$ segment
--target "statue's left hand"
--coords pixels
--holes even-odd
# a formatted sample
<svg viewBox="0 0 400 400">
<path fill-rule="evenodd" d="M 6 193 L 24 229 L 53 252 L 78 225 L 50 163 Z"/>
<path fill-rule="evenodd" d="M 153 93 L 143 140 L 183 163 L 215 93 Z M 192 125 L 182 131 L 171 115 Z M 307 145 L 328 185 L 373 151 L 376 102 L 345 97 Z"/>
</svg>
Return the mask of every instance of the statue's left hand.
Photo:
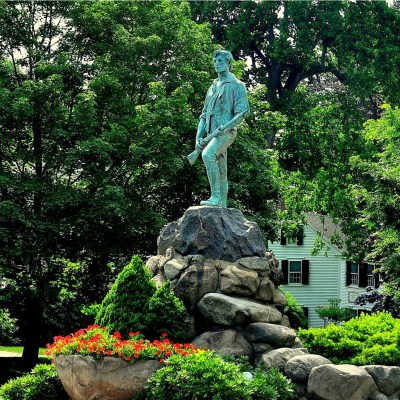
<svg viewBox="0 0 400 400">
<path fill-rule="evenodd" d="M 221 136 L 224 132 L 224 130 L 222 126 L 221 126 L 217 128 L 218 134 L 217 132 L 217 136 Z"/>
</svg>

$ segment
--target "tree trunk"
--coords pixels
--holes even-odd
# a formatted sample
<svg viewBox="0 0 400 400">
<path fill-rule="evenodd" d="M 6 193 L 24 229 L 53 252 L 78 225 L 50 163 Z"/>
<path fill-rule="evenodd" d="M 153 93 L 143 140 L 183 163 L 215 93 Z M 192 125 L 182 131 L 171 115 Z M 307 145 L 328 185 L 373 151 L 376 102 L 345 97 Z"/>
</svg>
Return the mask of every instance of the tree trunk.
<svg viewBox="0 0 400 400">
<path fill-rule="evenodd" d="M 43 314 L 43 309 L 38 298 L 34 296 L 29 299 L 27 306 L 27 311 L 25 329 L 25 335 L 24 348 L 22 356 L 22 365 L 24 370 L 29 371 L 37 364 L 38 360 L 38 355 L 40 344 L 40 339 L 41 329 Z"/>
</svg>

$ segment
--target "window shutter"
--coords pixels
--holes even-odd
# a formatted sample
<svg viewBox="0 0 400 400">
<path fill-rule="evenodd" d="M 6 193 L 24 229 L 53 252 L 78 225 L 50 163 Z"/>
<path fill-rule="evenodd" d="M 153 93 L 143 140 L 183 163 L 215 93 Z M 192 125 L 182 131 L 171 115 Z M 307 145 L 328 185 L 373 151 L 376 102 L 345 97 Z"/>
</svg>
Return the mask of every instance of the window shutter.
<svg viewBox="0 0 400 400">
<path fill-rule="evenodd" d="M 346 261 L 346 284 L 348 287 L 351 283 L 351 270 L 352 262 L 350 261 Z"/>
<path fill-rule="evenodd" d="M 297 237 L 297 245 L 301 246 L 302 244 L 303 246 L 304 240 L 304 229 L 302 229 L 302 230 L 298 236 Z"/>
<path fill-rule="evenodd" d="M 359 266 L 359 287 L 366 287 L 368 284 L 368 265 L 365 263 L 361 263 Z"/>
<path fill-rule="evenodd" d="M 378 272 L 374 274 L 375 284 L 375 289 L 378 289 L 380 285 L 380 276 L 379 272 Z"/>
<path fill-rule="evenodd" d="M 288 284 L 288 276 L 289 264 L 288 260 L 282 260 L 281 265 L 282 263 L 282 270 L 284 277 L 283 285 L 284 284 Z"/>
<path fill-rule="evenodd" d="M 302 284 L 309 284 L 309 260 L 302 260 Z"/>
<path fill-rule="evenodd" d="M 284 246 L 285 245 L 287 244 L 287 240 L 285 236 L 284 236 L 282 232 L 281 231 L 281 235 L 280 244 Z"/>
</svg>

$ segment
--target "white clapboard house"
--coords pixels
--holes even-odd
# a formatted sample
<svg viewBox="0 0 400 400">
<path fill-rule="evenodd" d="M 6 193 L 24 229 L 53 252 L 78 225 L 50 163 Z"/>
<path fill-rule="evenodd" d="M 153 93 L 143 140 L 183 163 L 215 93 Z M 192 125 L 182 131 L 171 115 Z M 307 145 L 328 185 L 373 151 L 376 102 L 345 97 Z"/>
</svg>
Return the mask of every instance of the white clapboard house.
<svg viewBox="0 0 400 400">
<path fill-rule="evenodd" d="M 362 311 L 370 311 L 371 306 L 360 307 L 355 304 L 355 299 L 369 286 L 375 288 L 379 287 L 379 276 L 373 273 L 376 266 L 367 262 L 358 264 L 345 258 L 343 249 L 331 243 L 331 238 L 338 235 L 343 237 L 339 226 L 333 223 L 331 218 L 314 213 L 307 213 L 306 218 L 307 223 L 303 230 L 303 235 L 296 238 L 281 237 L 280 242 L 269 243 L 268 248 L 274 252 L 279 262 L 285 277 L 284 283 L 281 287 L 284 292 L 290 292 L 293 296 L 304 309 L 308 317 L 309 327 L 320 327 L 324 326 L 324 321 L 320 319 L 315 311 L 316 307 L 330 304 L 328 300 L 334 298 L 341 298 L 341 307 L 352 307 L 356 316 Z M 318 236 L 324 244 L 325 249 L 314 256 L 310 254 Z"/>
</svg>

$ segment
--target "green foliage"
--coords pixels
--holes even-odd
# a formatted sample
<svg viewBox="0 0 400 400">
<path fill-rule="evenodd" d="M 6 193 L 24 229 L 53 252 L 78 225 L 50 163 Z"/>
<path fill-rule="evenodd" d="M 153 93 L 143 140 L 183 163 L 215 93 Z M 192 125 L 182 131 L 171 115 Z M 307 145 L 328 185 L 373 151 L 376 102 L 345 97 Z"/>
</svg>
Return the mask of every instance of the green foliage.
<svg viewBox="0 0 400 400">
<path fill-rule="evenodd" d="M 284 309 L 284 314 L 288 317 L 290 322 L 290 326 L 295 329 L 302 328 L 308 328 L 308 321 L 304 311 L 297 301 L 289 292 L 285 292 L 286 300 L 287 298 L 287 303 Z"/>
<path fill-rule="evenodd" d="M 121 272 L 100 306 L 96 319 L 96 323 L 102 326 L 106 326 L 109 332 L 119 332 L 126 338 L 130 332 L 141 331 L 148 339 L 156 339 L 166 332 L 174 341 L 187 339 L 187 330 L 186 319 L 188 315 L 182 302 L 172 293 L 168 282 L 156 290 L 155 284 L 151 279 L 151 275 L 139 256 L 134 256 L 131 261 Z"/>
<path fill-rule="evenodd" d="M 340 308 L 341 299 L 335 298 L 331 298 L 333 299 L 328 299 L 329 305 L 317 307 L 315 310 L 319 317 L 324 320 L 326 324 L 330 322 L 336 323 L 349 320 L 354 317 L 351 308 Z"/>
<path fill-rule="evenodd" d="M 165 220 L 177 219 L 193 201 L 194 187 L 201 170 L 191 170 L 184 157 L 191 149 L 199 111 L 210 79 L 212 47 L 208 27 L 191 21 L 188 4 L 181 2 L 92 1 L 27 3 L 0 1 L 0 36 L 4 41 L 0 54 L 0 275 L 15 282 L 14 302 L 20 306 L 18 320 L 25 323 L 21 332 L 25 339 L 24 359 L 31 367 L 36 361 L 37 348 L 43 325 L 49 331 L 72 331 L 67 322 L 82 326 L 81 306 L 100 301 L 110 278 L 109 261 L 120 263 L 133 253 L 147 254 L 154 253 L 157 235 Z M 68 290 L 68 266 L 58 259 L 86 262 L 87 268 L 79 278 L 81 285 L 77 292 L 75 284 Z"/>
<path fill-rule="evenodd" d="M 253 380 L 248 380 L 243 375 L 243 365 L 228 361 L 217 355 L 207 351 L 185 357 L 177 356 L 171 356 L 166 362 L 166 366 L 156 372 L 150 380 L 146 390 L 145 399 L 150 400 L 193 400 L 197 399 L 208 400 L 226 400 L 230 399 L 245 400 L 267 400 L 290 399 L 292 395 L 292 387 L 290 383 L 278 370 L 272 369 L 265 371 L 260 368 L 253 371 Z"/>
<path fill-rule="evenodd" d="M 81 310 L 82 314 L 86 315 L 87 316 L 93 317 L 94 320 L 95 318 L 99 312 L 100 306 L 100 304 L 94 303 L 96 304 L 84 305 Z"/>
<path fill-rule="evenodd" d="M 387 312 L 368 315 L 363 314 L 344 323 L 341 327 L 333 324 L 324 329 L 320 328 L 313 328 L 306 330 L 300 329 L 298 335 L 308 350 L 312 353 L 319 354 L 328 358 L 335 363 L 362 365 L 372 364 L 393 365 L 400 365 L 400 351 L 398 348 L 400 337 L 400 320 L 394 318 Z"/>
<path fill-rule="evenodd" d="M 6 309 L 0 308 L 0 345 L 11 345 L 19 343 L 18 337 L 15 336 L 17 331 L 17 327 L 16 325 L 17 319 L 11 317 L 9 311 Z"/>
<path fill-rule="evenodd" d="M 55 369 L 54 365 L 49 365 L 39 364 L 29 373 L 19 378 L 13 379 L 0 387 L 0 398 L 6 400 L 35 400 L 39 399 L 46 400 L 68 400 L 69 398 L 63 387 Z"/>
</svg>

